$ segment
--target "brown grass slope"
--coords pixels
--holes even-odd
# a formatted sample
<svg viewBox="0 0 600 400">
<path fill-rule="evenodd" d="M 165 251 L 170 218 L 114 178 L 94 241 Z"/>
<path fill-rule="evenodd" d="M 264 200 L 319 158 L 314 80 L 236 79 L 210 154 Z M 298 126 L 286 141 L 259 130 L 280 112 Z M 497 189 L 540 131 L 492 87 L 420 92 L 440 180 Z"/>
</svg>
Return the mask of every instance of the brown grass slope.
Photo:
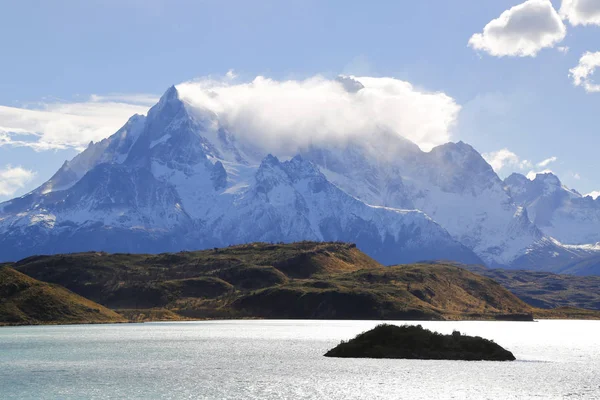
<svg viewBox="0 0 600 400">
<path fill-rule="evenodd" d="M 495 282 L 455 266 L 418 264 L 405 266 L 370 268 L 347 273 L 314 275 L 311 279 L 295 280 L 285 284 L 252 292 L 234 301 L 231 308 L 247 311 L 251 315 L 270 318 L 325 318 L 360 319 L 526 319 L 533 309 Z"/>
<path fill-rule="evenodd" d="M 0 325 L 44 324 L 48 323 L 59 324 L 94 323 L 125 322 L 125 318 L 111 310 L 71 292 L 59 286 L 38 281 L 9 267 L 0 267 Z"/>
<path fill-rule="evenodd" d="M 289 244 L 275 244 L 257 243 L 203 251 L 153 255 L 92 253 L 30 257 L 15 264 L 15 268 L 38 279 L 62 285 L 80 295 L 121 312 L 129 318 L 135 320 L 190 318 L 314 318 L 359 319 L 484 319 L 525 318 L 533 312 L 532 308 L 494 281 L 453 265 L 421 264 L 385 267 L 364 254 L 352 244 L 334 243 L 300 242 Z"/>
</svg>

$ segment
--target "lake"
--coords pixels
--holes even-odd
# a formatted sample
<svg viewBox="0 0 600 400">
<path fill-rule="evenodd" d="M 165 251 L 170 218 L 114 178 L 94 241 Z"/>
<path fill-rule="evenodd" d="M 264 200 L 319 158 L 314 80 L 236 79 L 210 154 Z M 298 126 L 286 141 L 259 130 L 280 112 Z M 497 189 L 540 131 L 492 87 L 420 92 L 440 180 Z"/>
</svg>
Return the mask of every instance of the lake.
<svg viewBox="0 0 600 400">
<path fill-rule="evenodd" d="M 375 326 L 377 321 L 333 321 L 243 320 L 225 321 L 99 325 L 49 326 L 0 328 L 0 399 L 354 399 L 453 399 L 600 398 L 600 321 L 481 322 L 477 321 L 449 322 L 418 322 L 425 327 L 445 334 L 457 329 L 463 333 L 492 339 L 515 354 L 517 362 L 483 362 L 404 360 L 338 359 L 322 357 L 325 352 L 339 343 Z"/>
</svg>

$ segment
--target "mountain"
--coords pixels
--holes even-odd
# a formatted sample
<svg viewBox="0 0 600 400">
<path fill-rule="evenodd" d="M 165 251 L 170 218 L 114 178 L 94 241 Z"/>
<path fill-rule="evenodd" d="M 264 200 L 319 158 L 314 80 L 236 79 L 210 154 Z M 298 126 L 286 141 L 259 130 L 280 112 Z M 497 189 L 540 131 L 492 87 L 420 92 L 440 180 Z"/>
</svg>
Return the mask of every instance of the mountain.
<svg viewBox="0 0 600 400">
<path fill-rule="evenodd" d="M 535 179 L 531 180 L 520 174 L 513 174 L 505 179 L 504 183 L 515 202 L 526 209 L 532 222 L 536 224 L 546 235 L 550 236 L 567 245 L 584 245 L 600 243 L 600 198 L 595 200 L 589 196 L 584 196 L 574 190 L 570 189 L 563 185 L 558 177 L 552 173 L 542 173 L 536 175 Z"/>
<path fill-rule="evenodd" d="M 267 154 L 261 159 L 249 148 L 236 145 L 234 138 L 215 121 L 216 116 L 192 109 L 181 100 L 176 89 L 171 87 L 146 116 L 135 116 L 116 134 L 98 144 L 92 144 L 72 161 L 66 163 L 48 182 L 29 194 L 0 205 L 0 259 L 13 260 L 35 254 L 97 250 L 117 252 L 159 252 L 209 248 L 256 241 L 289 242 L 302 240 L 343 241 L 353 242 L 383 263 L 409 262 L 424 259 L 456 259 L 473 263 L 482 262 L 472 251 L 451 237 L 448 232 L 422 212 L 370 205 L 358 200 L 331 183 L 314 164 L 298 155 L 285 162 Z"/>
<path fill-rule="evenodd" d="M 385 264 L 407 263 L 421 260 L 448 259 L 473 264 L 537 269 L 554 268 L 597 254 L 600 248 L 567 246 L 542 231 L 530 218 L 528 208 L 513 199 L 507 187 L 477 151 L 463 142 L 445 144 L 425 153 L 412 142 L 384 129 L 342 141 L 323 141 L 293 150 L 270 153 L 266 149 L 279 147 L 251 140 L 228 129 L 228 124 L 212 111 L 200 108 L 171 86 L 146 116 L 135 115 L 114 135 L 98 143 L 91 143 L 85 151 L 63 165 L 49 181 L 25 196 L 0 204 L 0 260 L 14 260 L 36 254 L 50 254 L 92 250 L 116 252 L 162 252 L 211 248 L 256 241 L 287 242 L 306 240 L 355 242 L 365 252 Z M 341 80 L 340 85 L 356 94 L 362 89 Z"/>
<path fill-rule="evenodd" d="M 64 286 L 72 291 L 126 315 L 159 313 L 165 310 L 173 314 L 191 318 L 228 317 L 371 319 L 519 319 L 529 316 L 534 310 L 494 281 L 454 266 L 443 264 L 420 264 L 386 267 L 369 257 L 352 244 L 319 242 L 301 242 L 290 244 L 256 243 L 201 251 L 158 254 L 127 254 L 85 253 L 30 257 L 14 264 L 14 268 L 33 277 Z"/>
<path fill-rule="evenodd" d="M 49 284 L 34 279 L 7 266 L 0 267 L 0 325 L 47 324 L 107 323 L 122 322 L 127 321 L 122 316 L 102 306 L 73 293 L 57 285 Z"/>
<path fill-rule="evenodd" d="M 526 210 L 516 204 L 505 190 L 503 183 L 490 166 L 474 148 L 462 142 L 446 144 L 435 148 L 429 153 L 422 151 L 414 144 L 390 135 L 387 139 L 378 140 L 379 146 L 366 149 L 355 143 L 340 149 L 309 150 L 307 158 L 319 165 L 324 174 L 337 186 L 367 203 L 392 207 L 418 209 L 424 212 L 448 231 L 453 238 L 472 250 L 489 265 L 526 265 L 530 260 L 524 256 L 534 251 L 545 261 L 544 255 L 559 254 L 567 261 L 573 259 L 571 253 L 555 241 L 549 240 L 529 219 Z M 538 264 L 530 263 L 529 267 L 535 268 Z M 388 156 L 391 148 L 395 157 Z"/>
</svg>

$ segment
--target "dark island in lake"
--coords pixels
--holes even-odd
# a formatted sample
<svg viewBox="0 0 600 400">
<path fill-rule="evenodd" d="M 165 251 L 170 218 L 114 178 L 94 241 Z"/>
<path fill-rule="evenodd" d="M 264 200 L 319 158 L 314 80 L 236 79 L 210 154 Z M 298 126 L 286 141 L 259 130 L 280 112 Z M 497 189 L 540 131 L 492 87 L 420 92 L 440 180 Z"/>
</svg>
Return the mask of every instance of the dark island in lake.
<svg viewBox="0 0 600 400">
<path fill-rule="evenodd" d="M 423 359 L 432 360 L 499 361 L 514 361 L 515 357 L 512 353 L 492 341 L 479 337 L 466 336 L 456 331 L 449 335 L 445 335 L 425 329 L 421 325 L 413 326 L 406 325 L 398 326 L 387 324 L 382 324 L 369 331 L 360 334 L 353 339 L 347 342 L 342 341 L 339 345 L 326 353 L 325 357 L 355 358 Z"/>
</svg>

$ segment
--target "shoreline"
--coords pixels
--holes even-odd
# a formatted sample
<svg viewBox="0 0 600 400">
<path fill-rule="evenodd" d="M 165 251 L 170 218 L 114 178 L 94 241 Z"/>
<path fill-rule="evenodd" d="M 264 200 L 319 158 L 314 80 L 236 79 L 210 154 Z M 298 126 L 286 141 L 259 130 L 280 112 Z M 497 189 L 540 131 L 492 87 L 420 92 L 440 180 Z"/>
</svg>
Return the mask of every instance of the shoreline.
<svg viewBox="0 0 600 400">
<path fill-rule="evenodd" d="M 534 323 L 542 321 L 600 321 L 600 318 L 563 318 L 559 317 L 553 318 L 535 318 L 532 320 L 510 320 L 506 319 L 502 320 L 494 319 L 451 319 L 429 320 L 408 319 L 404 320 L 376 319 L 345 319 L 283 318 L 269 318 L 250 317 L 246 318 L 211 318 L 187 319 L 183 318 L 178 320 L 160 320 L 162 319 L 139 321 L 109 322 L 94 322 L 84 323 L 80 322 L 68 323 L 58 323 L 28 324 L 12 324 L 0 323 L 0 328 L 29 327 L 60 326 L 91 325 L 124 325 L 135 324 L 158 323 L 198 322 L 233 321 L 343 321 L 350 322 L 354 321 L 367 322 L 384 322 L 391 323 L 395 322 L 400 323 L 412 322 L 416 323 L 431 322 L 447 322 L 451 323 L 456 322 L 511 322 Z"/>
</svg>

